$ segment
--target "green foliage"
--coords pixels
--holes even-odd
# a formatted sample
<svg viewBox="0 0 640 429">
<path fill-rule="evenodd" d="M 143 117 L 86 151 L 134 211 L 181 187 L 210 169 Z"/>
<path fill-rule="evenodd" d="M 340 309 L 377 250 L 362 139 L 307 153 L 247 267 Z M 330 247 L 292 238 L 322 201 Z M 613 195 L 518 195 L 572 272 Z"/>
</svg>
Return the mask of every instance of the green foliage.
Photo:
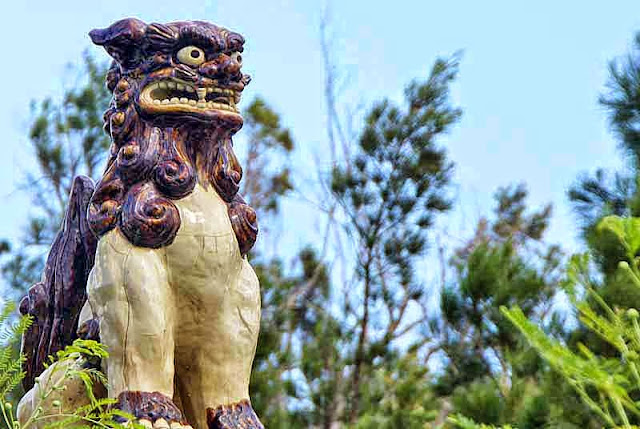
<svg viewBox="0 0 640 429">
<path fill-rule="evenodd" d="M 94 383 L 106 384 L 105 375 L 95 365 L 108 356 L 104 346 L 94 341 L 78 340 L 72 345 L 50 357 L 51 371 L 64 371 L 57 383 L 47 386 L 41 390 L 33 413 L 22 425 L 17 421 L 16 408 L 13 403 L 13 392 L 20 384 L 25 375 L 21 367 L 25 359 L 23 355 L 15 353 L 15 345 L 19 342 L 22 335 L 30 326 L 32 322 L 30 317 L 24 316 L 15 321 L 11 322 L 15 306 L 11 303 L 4 306 L 0 313 L 0 424 L 4 427 L 12 429 L 28 429 L 45 422 L 47 428 L 64 428 L 73 423 L 85 423 L 87 428 L 125 428 L 113 419 L 117 416 L 128 418 L 133 417 L 110 408 L 113 400 L 95 398 L 93 391 Z M 51 414 L 46 414 L 49 410 L 42 406 L 54 394 L 64 389 L 67 382 L 75 378 L 80 379 L 85 386 L 90 403 L 68 415 L 53 410 Z M 88 364 L 75 366 L 63 364 L 79 359 Z M 61 409 L 61 401 L 53 401 L 53 406 Z M 144 429 L 139 425 L 133 425 L 137 429 Z M 36 378 L 36 383 L 40 384 L 40 379 Z"/>
<path fill-rule="evenodd" d="M 321 423 L 334 418 L 334 403 L 343 363 L 338 349 L 342 332 L 339 323 L 327 310 L 330 305 L 330 286 L 327 267 L 319 261 L 315 252 L 309 248 L 304 248 L 297 257 L 301 271 L 299 275 L 285 275 L 281 262 L 274 260 L 266 264 L 257 263 L 255 269 L 261 283 L 263 306 L 261 329 L 251 382 L 252 402 L 261 415 L 263 422 L 271 428 L 301 427 Z M 294 411 L 289 406 L 293 403 L 301 403 L 306 405 Z M 297 370 L 294 376 L 292 369 Z"/>
<path fill-rule="evenodd" d="M 569 198 L 586 232 L 597 224 L 603 217 L 611 215 L 626 216 L 640 216 L 640 197 L 638 183 L 639 178 L 638 171 L 640 163 L 640 32 L 635 38 L 631 52 L 626 57 L 613 60 L 609 65 L 609 78 L 607 84 L 607 92 L 600 97 L 600 104 L 607 110 L 610 126 L 619 139 L 619 146 L 632 161 L 630 170 L 618 172 L 610 172 L 600 169 L 593 175 L 583 175 L 569 191 Z"/>
<path fill-rule="evenodd" d="M 602 218 L 612 215 L 630 217 L 640 216 L 640 189 L 638 185 L 640 177 L 640 48 L 640 32 L 635 38 L 632 50 L 626 57 L 613 60 L 609 66 L 609 77 L 607 85 L 607 92 L 600 97 L 600 104 L 607 110 L 610 126 L 619 139 L 619 145 L 623 152 L 631 161 L 623 171 L 607 171 L 599 168 L 594 174 L 583 174 L 569 190 L 568 196 L 583 230 L 583 234 L 596 262 L 605 275 L 613 273 L 620 258 L 616 252 L 594 236 L 593 230 Z M 615 296 L 619 290 L 613 290 L 610 295 Z M 640 305 L 639 300 L 633 305 Z"/>
<path fill-rule="evenodd" d="M 609 426 L 631 427 L 632 423 L 637 422 L 640 415 L 640 408 L 635 400 L 640 392 L 640 326 L 637 308 L 612 308 L 597 292 L 593 284 L 587 255 L 576 255 L 571 259 L 566 285 L 573 303 L 578 312 L 580 320 L 587 329 L 609 344 L 616 351 L 613 356 L 598 355 L 583 344 L 578 344 L 576 351 L 572 350 L 558 340 L 550 337 L 526 317 L 519 307 L 501 310 L 524 335 L 528 341 L 555 370 L 564 376 L 586 404 Z M 623 218 L 612 216 L 603 219 L 596 228 L 601 233 L 615 238 L 626 255 L 626 260 L 621 261 L 618 267 L 618 277 L 625 279 L 628 288 L 640 288 L 639 260 L 636 256 L 640 248 L 640 220 L 636 218 Z M 590 300 L 579 298 L 579 287 L 585 290 Z"/>
<path fill-rule="evenodd" d="M 462 415 L 457 415 L 447 418 L 450 423 L 456 424 L 456 427 L 463 429 L 514 429 L 509 425 L 499 427 L 483 424 L 478 424 L 473 420 Z"/>
<path fill-rule="evenodd" d="M 251 387 L 253 402 L 268 428 L 304 427 L 330 427 L 339 422 L 355 427 L 421 427 L 435 416 L 435 404 L 425 366 L 416 350 L 400 355 L 394 349 L 394 341 L 413 330 L 417 322 L 405 325 L 407 308 L 423 298 L 423 287 L 414 276 L 414 265 L 424 253 L 427 233 L 434 215 L 448 209 L 446 194 L 451 168 L 444 151 L 436 146 L 436 139 L 456 122 L 461 112 L 448 104 L 448 86 L 457 72 L 457 62 L 437 61 L 427 82 L 414 82 L 406 89 L 407 107 L 402 110 L 386 101 L 375 105 L 370 112 L 360 138 L 357 153 L 332 171 L 332 191 L 342 208 L 347 227 L 358 247 L 358 276 L 367 297 L 362 301 L 354 294 L 344 304 L 345 312 L 335 313 L 337 300 L 332 296 L 329 271 L 312 249 L 302 249 L 297 258 L 298 274 L 289 274 L 280 260 L 262 261 L 257 254 L 254 263 L 262 288 L 263 316 Z M 293 147 L 289 131 L 281 126 L 278 116 L 261 100 L 256 100 L 246 111 L 250 145 L 247 163 L 248 170 L 255 170 L 261 189 L 250 179 L 245 184 L 251 200 L 260 203 L 271 200 L 260 196 L 263 191 L 276 201 L 290 186 L 272 187 L 271 173 L 263 168 L 273 160 L 264 154 L 275 149 L 285 155 Z M 364 316 L 354 311 L 364 303 L 366 307 L 386 306 L 390 317 Z M 370 337 L 366 333 L 373 324 L 386 327 L 380 336 Z M 354 374 L 366 378 L 366 385 L 353 389 Z M 269 203 L 261 207 L 266 212 L 277 206 Z M 281 168 L 283 177 L 288 177 L 288 168 Z M 353 404 L 361 395 L 362 407 Z M 368 252 L 370 256 L 364 264 L 361 257 Z"/>
<path fill-rule="evenodd" d="M 495 424 L 501 422 L 505 405 L 503 399 L 495 385 L 494 381 L 488 377 L 475 380 L 468 385 L 459 387 L 455 389 L 452 395 L 452 401 L 455 411 L 467 416 L 473 416 L 482 422 Z"/>
<path fill-rule="evenodd" d="M 244 165 L 244 172 L 242 193 L 251 205 L 255 209 L 261 214 L 266 212 L 277 213 L 279 206 L 279 199 L 293 189 L 293 185 L 291 181 L 291 170 L 288 157 L 294 150 L 294 142 L 290 130 L 282 126 L 280 117 L 261 97 L 257 97 L 243 110 L 244 126 L 245 132 L 248 136 L 248 146 L 247 155 Z"/>
<path fill-rule="evenodd" d="M 623 59 L 612 60 L 609 67 L 608 93 L 600 97 L 600 103 L 610 111 L 609 121 L 614 131 L 619 137 L 622 148 L 630 154 L 636 162 L 640 161 L 640 132 L 638 125 L 640 118 L 640 81 L 640 32 L 635 37 L 632 51 Z"/>
<path fill-rule="evenodd" d="M 437 59 L 427 80 L 411 82 L 405 90 L 405 107 L 401 108 L 386 100 L 376 103 L 369 111 L 354 154 L 342 164 L 334 167 L 331 178 L 331 190 L 342 210 L 345 220 L 345 228 L 354 241 L 357 285 L 344 304 L 347 311 L 344 321 L 355 340 L 347 354 L 347 362 L 352 363 L 351 386 L 347 396 L 350 423 L 355 423 L 361 412 L 360 398 L 364 393 L 362 379 L 372 376 L 373 362 L 378 358 L 386 359 L 395 341 L 413 331 L 402 327 L 407 319 L 407 308 L 413 305 L 420 306 L 426 288 L 415 275 L 415 266 L 426 249 L 428 233 L 436 215 L 447 211 L 450 207 L 448 191 L 452 168 L 444 149 L 437 146 L 437 140 L 459 120 L 461 111 L 451 105 L 448 88 L 457 75 L 458 66 L 457 57 L 450 60 Z M 386 312 L 386 316 L 376 318 L 373 312 L 376 308 Z"/>
<path fill-rule="evenodd" d="M 288 371 L 300 357 L 290 345 L 299 334 L 299 325 L 293 314 L 292 304 L 300 286 L 308 282 L 311 295 L 315 296 L 317 291 L 322 290 L 319 295 L 326 294 L 328 284 L 325 273 L 316 285 L 315 275 L 308 273 L 308 265 L 317 264 L 315 255 L 311 249 L 305 249 L 300 252 L 298 260 L 302 263 L 304 273 L 300 276 L 288 273 L 279 257 L 269 259 L 258 249 L 254 249 L 251 256 L 253 265 L 260 282 L 263 306 L 260 335 L 251 378 L 252 403 L 266 426 L 274 429 L 300 426 L 305 412 L 291 412 L 288 404 L 300 400 L 301 395 L 300 386 L 293 382 Z M 293 189 L 289 156 L 294 149 L 294 143 L 290 130 L 283 126 L 279 115 L 262 98 L 257 97 L 243 110 L 244 126 L 243 134 L 247 136 L 247 153 L 243 164 L 243 176 L 241 194 L 258 213 L 261 224 L 268 225 L 271 218 L 279 213 L 281 199 Z"/>
<path fill-rule="evenodd" d="M 456 252 L 451 262 L 456 274 L 455 280 L 443 288 L 440 301 L 441 317 L 432 321 L 431 326 L 437 336 L 436 345 L 446 359 L 447 365 L 434 386 L 439 395 L 454 395 L 454 410 L 488 423 L 499 423 L 511 413 L 507 406 L 513 390 L 523 378 L 534 376 L 540 369 L 540 362 L 524 346 L 517 333 L 500 312 L 500 306 L 517 304 L 540 323 L 549 323 L 546 319 L 557 284 L 561 253 L 558 247 L 543 242 L 551 211 L 549 205 L 531 213 L 526 206 L 527 190 L 523 185 L 500 188 L 496 194 L 496 204 L 494 220 L 483 218 L 479 221 L 474 237 Z M 474 398 L 493 402 L 473 405 Z"/>
<path fill-rule="evenodd" d="M 98 367 L 100 360 L 108 357 L 105 347 L 94 341 L 76 340 L 73 344 L 58 352 L 55 357 L 50 356 L 50 362 L 47 366 L 50 372 L 48 380 L 57 380 L 43 385 L 39 377 L 36 378 L 36 390 L 38 394 L 32 414 L 21 424 L 14 413 L 15 408 L 12 403 L 8 402 L 3 389 L 0 406 L 3 422 L 7 428 L 16 429 L 28 429 L 44 423 L 47 429 L 64 428 L 74 425 L 74 427 L 123 429 L 127 427 L 138 429 L 145 429 L 142 425 L 131 422 L 127 425 L 119 423 L 118 419 L 132 420 L 133 416 L 111 407 L 116 401 L 112 399 L 97 398 L 94 393 L 94 387 L 96 383 L 106 385 L 107 381 L 105 376 Z M 90 403 L 71 411 L 63 411 L 63 404 L 58 400 L 50 400 L 54 395 L 66 389 L 66 385 L 73 379 L 79 379 L 83 384 Z M 4 379 L 10 370 L 0 366 L 0 379 Z M 19 375 L 12 382 L 13 388 L 20 382 L 24 375 L 21 371 Z M 11 363 L 19 368 L 23 360 L 22 356 Z M 20 337 L 14 336 L 14 340 Z"/>
<path fill-rule="evenodd" d="M 39 377 L 35 380 L 39 395 L 32 415 L 21 425 L 10 415 L 11 424 L 17 429 L 26 429 L 36 424 L 44 423 L 47 429 L 63 428 L 75 425 L 74 427 L 123 429 L 128 426 L 137 429 L 145 429 L 142 425 L 135 423 L 130 423 L 126 426 L 117 420 L 121 419 L 132 420 L 133 416 L 112 407 L 116 400 L 105 398 L 97 398 L 94 393 L 94 387 L 96 383 L 106 386 L 107 382 L 106 377 L 99 367 L 100 360 L 108 358 L 108 353 L 103 345 L 95 341 L 85 340 L 76 340 L 73 344 L 58 352 L 55 357 L 49 356 L 50 363 L 46 366 L 51 372 L 48 378 L 49 382 L 43 385 Z M 89 403 L 72 411 L 63 411 L 62 404 L 59 400 L 48 401 L 51 396 L 65 389 L 67 384 L 73 379 L 78 379 L 83 383 Z M 49 380 L 56 380 L 53 384 Z M 52 409 L 48 406 L 50 402 Z"/>
<path fill-rule="evenodd" d="M 601 218 L 611 215 L 626 216 L 635 216 L 640 215 L 640 199 L 637 192 L 638 187 L 637 178 L 633 173 L 619 172 L 608 172 L 599 168 L 594 174 L 582 174 L 574 185 L 569 189 L 568 198 L 571 203 L 585 234 L 588 234 L 589 230 L 596 225 Z"/>
<path fill-rule="evenodd" d="M 434 396 L 429 382 L 428 371 L 414 352 L 409 352 L 392 360 L 384 366 L 374 369 L 368 381 L 367 389 L 363 393 L 362 403 L 364 408 L 361 415 L 352 427 L 356 429 L 367 429 L 371 428 L 390 429 L 398 428 L 415 429 L 423 429 L 428 422 L 433 421 L 438 414 L 438 402 Z"/>
<path fill-rule="evenodd" d="M 8 400 L 14 389 L 19 386 L 24 376 L 22 369 L 22 363 L 26 360 L 19 353 L 16 358 L 16 347 L 19 342 L 22 335 L 30 326 L 32 322 L 31 318 L 27 317 L 22 317 L 16 322 L 10 322 L 16 306 L 12 302 L 4 305 L 0 313 L 0 406 Z"/>
</svg>

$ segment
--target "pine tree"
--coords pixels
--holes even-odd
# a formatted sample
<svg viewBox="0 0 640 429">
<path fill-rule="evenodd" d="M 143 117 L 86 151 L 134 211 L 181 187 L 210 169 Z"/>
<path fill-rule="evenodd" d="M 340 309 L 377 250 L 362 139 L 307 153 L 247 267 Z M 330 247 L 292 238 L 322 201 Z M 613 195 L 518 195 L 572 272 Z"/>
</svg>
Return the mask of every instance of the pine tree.
<svg viewBox="0 0 640 429">
<path fill-rule="evenodd" d="M 547 205 L 537 210 L 527 208 L 527 190 L 523 184 L 499 189 L 495 194 L 496 204 L 493 218 L 481 218 L 474 235 L 466 245 L 456 251 L 451 261 L 455 275 L 454 280 L 447 284 L 441 294 L 441 318 L 433 320 L 431 324 L 435 336 L 433 348 L 439 350 L 438 359 L 445 358 L 446 366 L 434 385 L 437 394 L 451 403 L 452 410 L 487 424 L 520 423 L 516 427 L 535 427 L 548 413 L 540 378 L 543 373 L 540 359 L 530 350 L 500 311 L 502 305 L 519 305 L 530 319 L 550 330 L 555 326 L 550 307 L 559 282 L 561 254 L 558 246 L 545 244 L 544 237 L 551 217 L 551 206 Z M 528 426 L 521 424 L 527 419 L 536 423 Z"/>
<path fill-rule="evenodd" d="M 354 338 L 347 358 L 350 368 L 349 390 L 346 394 L 349 423 L 355 423 L 365 407 L 360 398 L 364 396 L 375 362 L 380 358 L 384 360 L 397 340 L 412 332 L 417 323 L 408 321 L 407 308 L 417 305 L 419 309 L 426 287 L 415 274 L 415 264 L 424 254 L 427 245 L 428 233 L 435 216 L 448 210 L 450 206 L 448 190 L 452 168 L 445 151 L 436 144 L 439 137 L 449 131 L 461 116 L 461 110 L 450 105 L 449 88 L 457 73 L 458 62 L 455 58 L 451 60 L 436 60 L 427 81 L 414 81 L 405 89 L 405 107 L 401 108 L 386 100 L 375 104 L 368 113 L 352 161 L 333 169 L 331 188 L 344 214 L 346 229 L 354 243 L 357 283 L 346 303 L 347 336 Z"/>
<path fill-rule="evenodd" d="M 640 196 L 638 182 L 640 167 L 640 102 L 640 33 L 636 38 L 633 50 L 625 59 L 611 61 L 607 92 L 600 97 L 600 104 L 607 109 L 611 128 L 618 139 L 627 167 L 619 171 L 598 170 L 592 174 L 583 174 L 569 190 L 568 197 L 573 206 L 589 255 L 589 264 L 583 256 L 573 258 L 567 269 L 568 279 L 560 284 L 571 287 L 567 289 L 582 323 L 571 331 L 541 329 L 539 321 L 517 306 L 506 313 L 511 321 L 524 333 L 527 339 L 547 362 L 540 368 L 539 385 L 546 396 L 549 418 L 555 427 L 561 424 L 573 427 L 610 427 L 630 421 L 634 422 L 634 417 L 624 416 L 616 402 L 619 398 L 612 394 L 614 387 L 605 383 L 617 378 L 624 371 L 624 365 L 616 362 L 626 354 L 620 350 L 624 335 L 619 336 L 611 329 L 622 329 L 631 322 L 624 318 L 624 308 L 640 306 L 640 291 L 632 285 L 628 275 L 621 271 L 620 263 L 634 266 L 637 253 L 629 253 L 630 236 L 624 228 L 617 228 L 627 221 L 612 222 L 613 216 L 640 216 Z M 615 223 L 619 226 L 614 228 L 602 227 Z M 563 415 L 558 415 L 557 409 L 562 410 Z M 566 381 L 558 380 L 563 375 Z"/>
<path fill-rule="evenodd" d="M 607 111 L 610 127 L 619 141 L 619 147 L 626 161 L 626 168 L 619 171 L 607 171 L 600 169 L 593 175 L 583 174 L 570 190 L 568 195 L 583 231 L 586 244 L 593 253 L 594 260 L 605 277 L 600 293 L 610 302 L 614 304 L 622 303 L 631 304 L 627 299 L 632 298 L 633 305 L 640 306 L 640 295 L 632 297 L 617 297 L 620 286 L 616 282 L 614 274 L 621 256 L 620 249 L 610 243 L 600 241 L 594 231 L 596 226 L 602 218 L 609 215 L 624 216 L 640 216 L 640 189 L 638 185 L 640 178 L 640 32 L 635 38 L 632 50 L 625 58 L 615 59 L 609 63 L 609 77 L 606 91 L 600 98 L 600 103 Z"/>
<path fill-rule="evenodd" d="M 355 309 L 363 305 L 361 297 L 345 303 L 347 311 L 335 313 L 338 302 L 333 294 L 329 271 L 311 248 L 301 251 L 298 258 L 300 274 L 287 274 L 281 261 L 257 266 L 262 285 L 264 302 L 263 322 L 266 326 L 261 335 L 253 378 L 252 392 L 256 408 L 263 410 L 266 424 L 274 428 L 301 427 L 321 427 L 329 429 L 337 424 L 361 428 L 409 426 L 420 427 L 437 416 L 436 403 L 430 389 L 428 374 L 416 348 L 402 350 L 395 348 L 398 338 L 412 338 L 419 321 L 407 318 L 407 308 L 422 302 L 424 286 L 414 273 L 414 266 L 424 253 L 428 231 L 434 216 L 449 209 L 447 190 L 451 168 L 444 151 L 436 146 L 436 140 L 458 120 L 461 111 L 450 106 L 447 88 L 457 73 L 457 62 L 436 61 L 429 80 L 412 83 L 406 90 L 407 109 L 403 110 L 386 101 L 376 104 L 367 117 L 355 155 L 333 170 L 331 181 L 332 192 L 343 210 L 346 228 L 354 239 L 359 283 L 369 302 L 363 307 L 372 310 L 369 316 L 358 315 L 354 326 Z M 367 332 L 374 325 L 379 335 L 360 334 L 362 325 Z M 354 376 L 364 380 L 358 390 L 353 389 Z M 369 253 L 372 257 L 364 264 L 363 256 Z"/>
<path fill-rule="evenodd" d="M 260 215 L 277 214 L 279 207 L 279 200 L 293 189 L 289 156 L 294 151 L 294 144 L 290 129 L 281 126 L 281 117 L 261 98 L 257 96 L 243 111 L 244 124 L 242 133 L 247 136 L 247 154 L 244 163 L 244 170 L 241 194 Z"/>
<path fill-rule="evenodd" d="M 640 328 L 638 310 L 634 308 L 611 307 L 599 294 L 595 274 L 589 260 L 590 253 L 573 255 L 567 270 L 567 278 L 564 285 L 583 327 L 609 345 L 611 350 L 604 354 L 590 348 L 588 344 L 579 343 L 574 347 L 570 347 L 557 338 L 545 333 L 516 306 L 509 309 L 503 306 L 502 311 L 557 373 L 563 376 L 602 425 L 609 427 L 635 428 L 640 422 L 640 409 L 636 400 L 640 387 Z M 609 215 L 598 224 L 596 231 L 610 240 L 616 240 L 625 253 L 625 258 L 618 264 L 617 275 L 629 290 L 640 289 L 640 262 L 636 256 L 640 251 L 640 218 L 624 218 Z"/>
</svg>

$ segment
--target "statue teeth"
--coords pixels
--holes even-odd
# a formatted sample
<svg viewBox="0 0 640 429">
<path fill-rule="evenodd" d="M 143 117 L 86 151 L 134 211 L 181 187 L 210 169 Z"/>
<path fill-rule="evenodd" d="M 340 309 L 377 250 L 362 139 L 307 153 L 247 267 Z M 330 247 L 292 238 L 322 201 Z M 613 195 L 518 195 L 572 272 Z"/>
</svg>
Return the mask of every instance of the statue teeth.
<svg viewBox="0 0 640 429">
<path fill-rule="evenodd" d="M 167 82 L 161 82 L 158 84 L 160 88 L 162 88 L 166 89 L 167 87 Z"/>
<path fill-rule="evenodd" d="M 196 106 L 196 104 L 197 104 L 195 100 L 190 99 L 189 101 L 188 99 L 188 104 L 192 106 Z"/>
<path fill-rule="evenodd" d="M 191 93 L 195 92 L 194 88 L 190 86 L 186 86 L 186 91 L 190 93 Z"/>
<path fill-rule="evenodd" d="M 176 97 L 174 97 L 170 99 L 170 102 L 173 103 L 179 103 L 179 99 Z"/>
<path fill-rule="evenodd" d="M 185 88 L 185 85 L 180 83 L 177 84 L 177 89 L 179 90 L 183 90 L 184 92 Z"/>
<path fill-rule="evenodd" d="M 157 104 L 161 104 L 161 101 L 157 99 L 156 99 L 152 101 L 154 102 L 152 103 Z"/>
<path fill-rule="evenodd" d="M 200 100 L 204 100 L 206 96 L 207 90 L 206 88 L 197 88 L 197 93 L 198 97 Z"/>
<path fill-rule="evenodd" d="M 167 99 L 165 99 L 160 102 L 163 104 L 168 104 L 171 102 Z"/>
<path fill-rule="evenodd" d="M 201 98 L 197 103 L 197 107 L 201 108 L 205 108 L 207 105 L 207 103 Z"/>
<path fill-rule="evenodd" d="M 180 102 L 185 104 L 188 103 L 189 100 L 187 98 L 183 97 L 181 99 L 180 97 Z"/>
<path fill-rule="evenodd" d="M 174 89 L 176 88 L 176 84 L 177 83 L 169 81 L 171 82 L 167 82 L 168 89 L 169 88 Z"/>
</svg>

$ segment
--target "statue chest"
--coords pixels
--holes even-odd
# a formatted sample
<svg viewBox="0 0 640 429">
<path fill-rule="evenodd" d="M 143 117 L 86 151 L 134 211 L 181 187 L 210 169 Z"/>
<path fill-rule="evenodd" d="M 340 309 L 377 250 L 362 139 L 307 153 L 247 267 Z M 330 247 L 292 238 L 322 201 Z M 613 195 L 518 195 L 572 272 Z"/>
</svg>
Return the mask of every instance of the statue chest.
<svg viewBox="0 0 640 429">
<path fill-rule="evenodd" d="M 174 290 L 180 323 L 184 331 L 200 331 L 203 324 L 212 323 L 218 333 L 224 337 L 227 342 L 232 338 L 246 338 L 246 345 L 250 348 L 254 347 L 260 319 L 260 295 L 258 279 L 246 260 L 241 255 L 227 210 L 227 205 L 213 189 L 206 189 L 198 186 L 189 196 L 175 202 L 181 214 L 181 226 L 173 243 L 165 248 L 165 254 L 170 282 Z M 223 325 L 233 327 L 232 332 L 220 331 Z M 206 332 L 214 332 L 213 328 Z"/>
<path fill-rule="evenodd" d="M 192 293 L 203 292 L 215 294 L 222 287 L 229 287 L 239 275 L 243 261 L 227 210 L 227 205 L 212 188 L 205 189 L 198 184 L 189 196 L 174 202 L 180 211 L 181 226 L 173 243 L 166 247 L 167 264 L 171 274 L 171 283 L 180 288 L 183 284 Z"/>
</svg>

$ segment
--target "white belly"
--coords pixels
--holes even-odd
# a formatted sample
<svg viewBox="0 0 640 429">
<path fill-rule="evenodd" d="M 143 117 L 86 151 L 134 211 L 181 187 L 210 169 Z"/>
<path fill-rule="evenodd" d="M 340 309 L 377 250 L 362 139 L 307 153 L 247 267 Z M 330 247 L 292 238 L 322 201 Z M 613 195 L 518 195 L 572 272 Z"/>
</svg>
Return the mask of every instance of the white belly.
<svg viewBox="0 0 640 429">
<path fill-rule="evenodd" d="M 234 402 L 248 397 L 249 378 L 257 344 L 260 322 L 260 295 L 258 279 L 246 259 L 242 257 L 227 212 L 227 206 L 213 189 L 205 190 L 198 185 L 192 194 L 176 202 L 181 214 L 181 227 L 175 240 L 166 250 L 169 279 L 174 292 L 176 307 L 176 345 L 175 354 L 179 383 L 186 388 L 202 381 L 193 379 L 190 374 L 205 370 L 210 376 L 210 392 L 220 404 Z M 210 407 L 213 397 L 202 401 Z"/>
<path fill-rule="evenodd" d="M 159 249 L 136 248 L 116 229 L 100 239 L 94 268 L 89 281 L 89 299 L 93 312 L 101 321 L 101 337 L 111 350 L 108 367 L 112 396 L 122 390 L 173 391 L 173 371 L 168 372 L 174 362 L 179 396 L 187 396 L 196 410 L 247 399 L 250 374 L 258 337 L 260 321 L 260 295 L 258 279 L 246 259 L 242 257 L 227 212 L 227 206 L 214 190 L 197 186 L 189 196 L 175 202 L 181 214 L 181 226 L 173 244 Z M 157 345 L 170 331 L 171 344 Z M 161 355 L 161 359 L 149 360 L 152 355 Z"/>
<path fill-rule="evenodd" d="M 233 336 L 238 338 L 226 338 L 227 342 L 246 341 L 255 347 L 260 319 L 260 294 L 258 281 L 253 271 L 239 251 L 238 244 L 227 213 L 227 206 L 213 189 L 206 190 L 198 185 L 190 195 L 176 202 L 181 218 L 181 226 L 173 243 L 166 248 L 167 265 L 169 270 L 169 280 L 174 290 L 177 307 L 177 323 L 181 332 L 194 331 L 202 331 L 202 323 L 212 327 L 217 326 L 218 331 L 227 324 L 239 322 L 238 329 L 220 333 L 228 337 Z"/>
</svg>

